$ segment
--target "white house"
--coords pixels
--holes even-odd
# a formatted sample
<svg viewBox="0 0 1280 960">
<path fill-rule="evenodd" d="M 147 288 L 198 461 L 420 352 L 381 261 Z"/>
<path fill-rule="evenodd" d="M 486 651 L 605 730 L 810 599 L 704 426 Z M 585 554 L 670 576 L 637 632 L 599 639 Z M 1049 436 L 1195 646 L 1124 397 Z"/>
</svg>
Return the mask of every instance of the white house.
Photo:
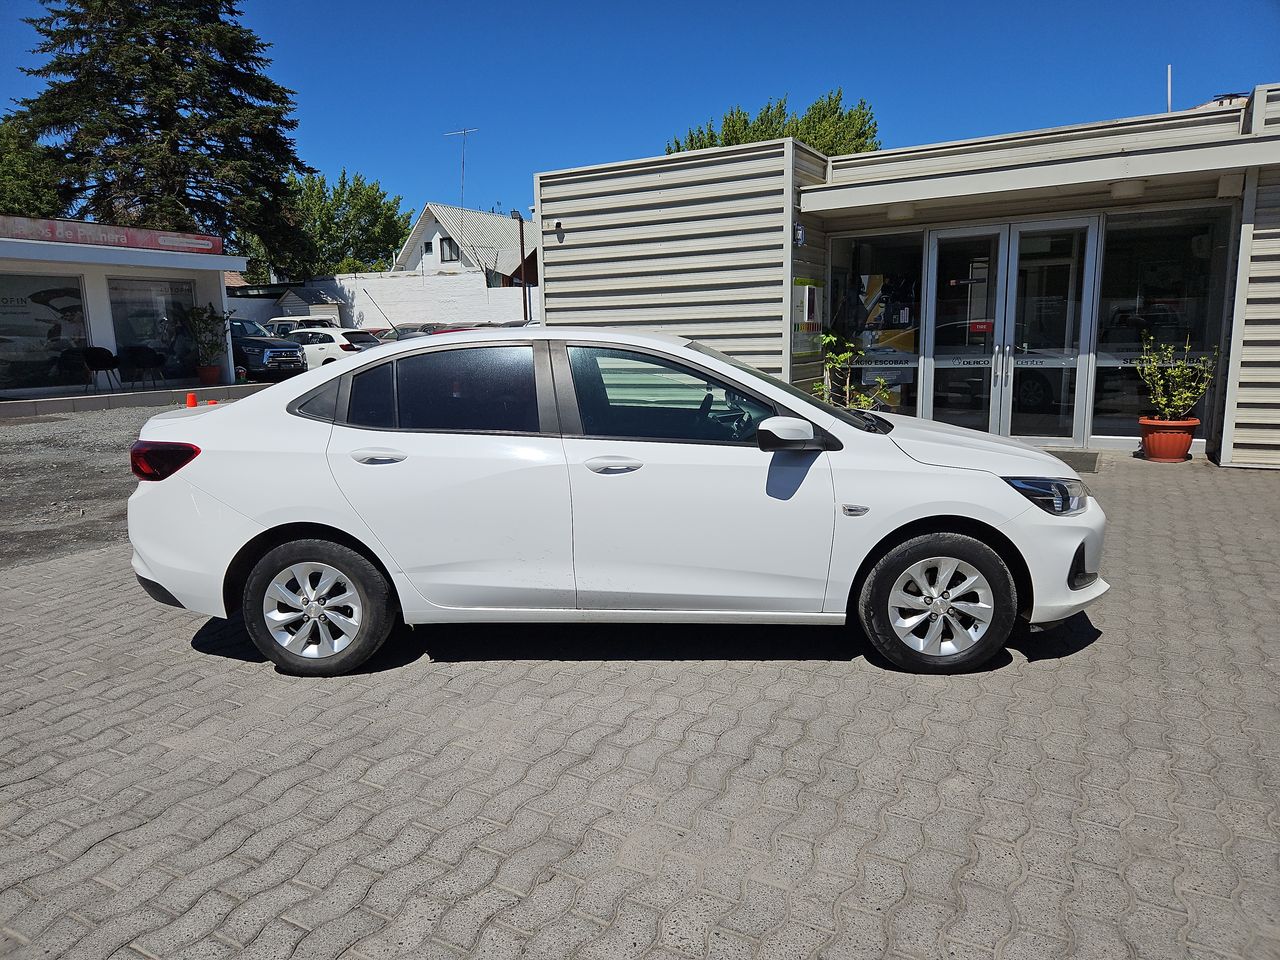
<svg viewBox="0 0 1280 960">
<path fill-rule="evenodd" d="M 538 231 L 527 221 L 523 221 L 523 256 L 521 248 L 521 223 L 509 215 L 501 215 L 444 204 L 427 202 L 393 265 L 393 272 L 408 271 L 429 274 L 483 273 L 487 287 L 536 286 Z"/>
</svg>

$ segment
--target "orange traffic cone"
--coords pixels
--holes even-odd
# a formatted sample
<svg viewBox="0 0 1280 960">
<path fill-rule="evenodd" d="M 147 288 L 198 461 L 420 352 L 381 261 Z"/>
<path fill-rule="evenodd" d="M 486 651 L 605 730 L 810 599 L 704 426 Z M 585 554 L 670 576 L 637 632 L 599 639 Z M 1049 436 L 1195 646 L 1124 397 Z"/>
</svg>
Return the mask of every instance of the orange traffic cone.
<svg viewBox="0 0 1280 960">
<path fill-rule="evenodd" d="M 198 406 L 198 402 L 196 394 L 193 392 L 188 392 L 186 396 L 186 407 L 190 408 Z"/>
</svg>

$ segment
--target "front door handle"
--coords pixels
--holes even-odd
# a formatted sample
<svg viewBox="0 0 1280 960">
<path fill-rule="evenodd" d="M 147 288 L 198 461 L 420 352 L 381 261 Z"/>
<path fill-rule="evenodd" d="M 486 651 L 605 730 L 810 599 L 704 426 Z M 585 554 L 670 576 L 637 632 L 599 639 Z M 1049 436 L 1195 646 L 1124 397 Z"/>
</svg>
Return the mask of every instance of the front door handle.
<svg viewBox="0 0 1280 960">
<path fill-rule="evenodd" d="M 618 456 L 603 456 L 586 460 L 585 465 L 590 471 L 603 475 L 616 475 L 634 472 L 643 466 L 642 462 L 629 458 Z"/>
<path fill-rule="evenodd" d="M 389 464 L 403 461 L 407 458 L 407 454 L 398 450 L 387 448 L 365 448 L 351 451 L 350 456 L 358 463 L 369 465 Z"/>
</svg>

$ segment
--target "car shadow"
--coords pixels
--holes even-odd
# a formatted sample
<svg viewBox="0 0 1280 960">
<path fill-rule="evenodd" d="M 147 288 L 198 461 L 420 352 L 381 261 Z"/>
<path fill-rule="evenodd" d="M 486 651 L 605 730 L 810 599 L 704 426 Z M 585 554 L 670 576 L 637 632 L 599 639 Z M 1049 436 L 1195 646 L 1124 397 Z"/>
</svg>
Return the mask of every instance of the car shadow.
<svg viewBox="0 0 1280 960">
<path fill-rule="evenodd" d="M 858 627 L 738 624 L 485 623 L 407 626 L 399 623 L 380 651 L 354 673 L 369 674 L 401 668 L 424 658 L 447 663 L 516 660 L 614 661 L 689 661 L 698 660 L 759 661 L 847 661 L 861 656 L 878 668 L 901 671 L 874 650 Z M 1102 635 L 1083 612 L 1047 629 L 1019 627 L 1005 649 L 972 672 L 990 672 L 1013 663 L 1012 648 L 1031 662 L 1068 657 L 1086 648 Z M 250 639 L 239 617 L 229 620 L 208 619 L 191 639 L 191 647 L 199 653 L 256 663 L 268 662 Z"/>
</svg>

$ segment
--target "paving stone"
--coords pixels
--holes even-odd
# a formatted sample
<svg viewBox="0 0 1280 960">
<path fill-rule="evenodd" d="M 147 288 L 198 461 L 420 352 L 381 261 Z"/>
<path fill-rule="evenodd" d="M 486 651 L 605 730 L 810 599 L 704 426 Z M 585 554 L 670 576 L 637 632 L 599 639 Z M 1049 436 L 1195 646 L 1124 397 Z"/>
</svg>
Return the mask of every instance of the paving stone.
<svg viewBox="0 0 1280 960">
<path fill-rule="evenodd" d="M 381 654 L 366 673 L 316 682 L 282 676 L 260 661 L 239 627 L 156 606 L 137 588 L 122 543 L 3 569 L 9 588 L 28 602 L 7 608 L 0 635 L 18 637 L 0 683 L 0 954 L 220 959 L 224 957 L 624 957 L 1056 957 L 1263 957 L 1280 954 L 1280 660 L 1269 625 L 1278 613 L 1280 523 L 1280 475 L 1191 465 L 1170 469 L 1108 454 L 1090 482 L 1111 518 L 1103 570 L 1114 589 L 1083 618 L 1020 637 L 992 669 L 954 678 L 892 673 L 857 655 L 859 643 L 838 629 L 605 626 L 454 626 L 424 638 L 433 658 Z M 654 659 L 595 659 L 615 641 Z M 424 637 L 402 632 L 390 644 L 421 652 Z M 1162 504 L 1197 504 L 1171 520 Z"/>
</svg>

